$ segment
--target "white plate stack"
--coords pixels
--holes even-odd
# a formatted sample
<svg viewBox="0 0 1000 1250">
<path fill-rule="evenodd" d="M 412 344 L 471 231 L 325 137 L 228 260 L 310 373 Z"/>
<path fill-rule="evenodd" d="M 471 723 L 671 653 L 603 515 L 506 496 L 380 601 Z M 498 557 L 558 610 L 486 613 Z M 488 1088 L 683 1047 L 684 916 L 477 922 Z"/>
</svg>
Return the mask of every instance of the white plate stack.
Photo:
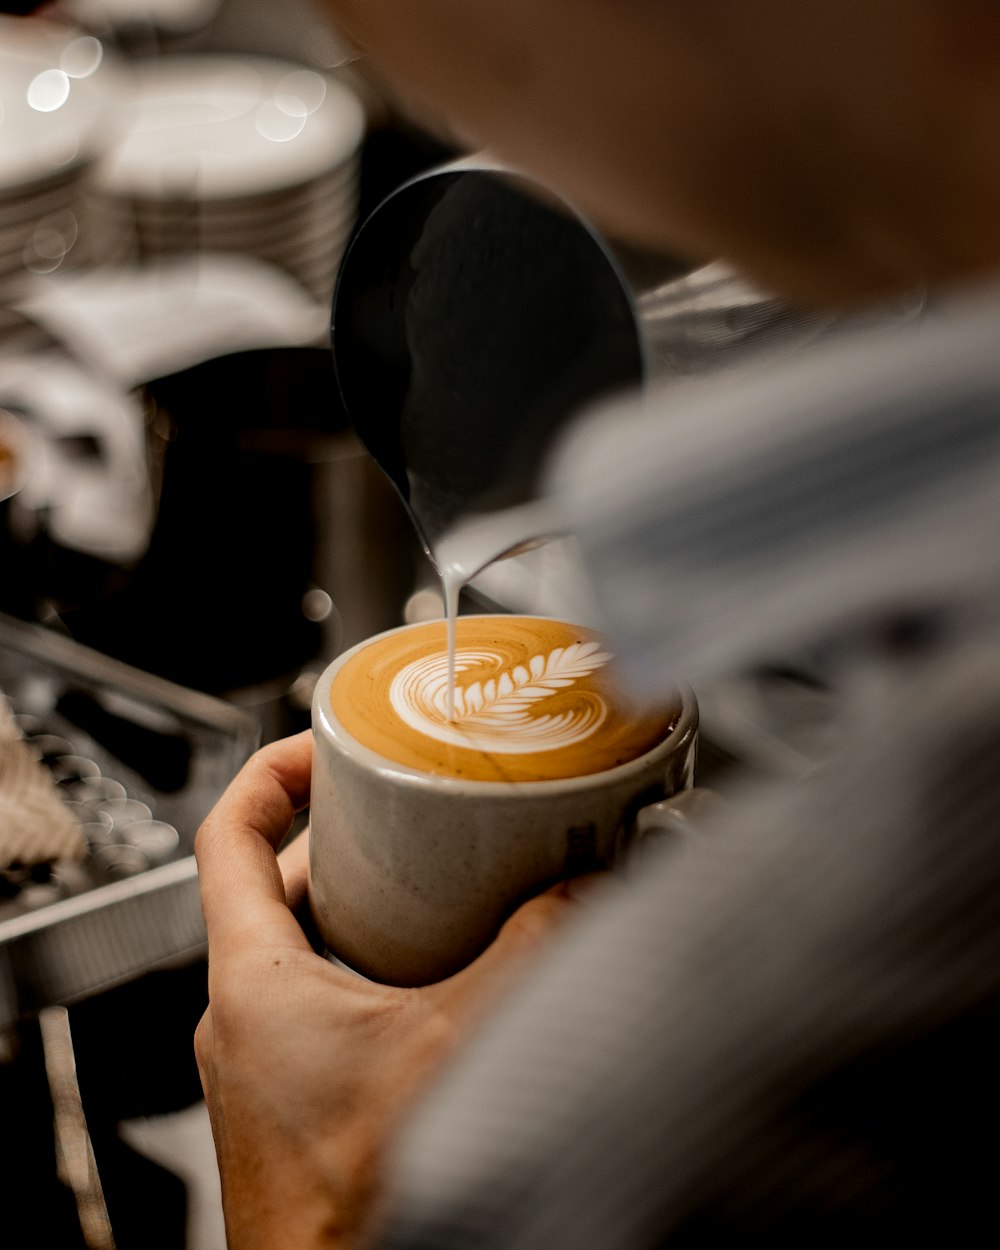
<svg viewBox="0 0 1000 1250">
<path fill-rule="evenodd" d="M 103 49 L 97 39 L 32 19 L 0 19 L 0 349 L 19 347 L 30 326 L 9 307 L 6 296 L 26 273 L 51 273 L 61 268 L 89 266 L 128 260 L 128 239 L 112 216 L 98 210 L 92 195 L 92 173 L 108 139 L 109 101 L 102 87 L 108 74 L 102 69 Z"/>
<path fill-rule="evenodd" d="M 342 253 L 356 220 L 360 150 L 365 128 L 365 112 L 356 94 L 333 78 L 294 63 L 269 58 L 206 54 L 132 63 L 119 112 L 125 125 L 100 169 L 103 193 L 130 213 L 141 260 L 194 253 L 236 253 L 272 264 L 296 278 L 317 301 L 329 304 Z"/>
</svg>

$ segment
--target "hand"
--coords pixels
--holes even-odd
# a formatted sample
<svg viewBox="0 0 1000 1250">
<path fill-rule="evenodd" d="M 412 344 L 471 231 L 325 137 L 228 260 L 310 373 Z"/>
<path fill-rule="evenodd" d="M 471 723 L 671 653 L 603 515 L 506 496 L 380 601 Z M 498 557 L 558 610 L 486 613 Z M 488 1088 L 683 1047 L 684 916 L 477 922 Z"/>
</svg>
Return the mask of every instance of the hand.
<svg viewBox="0 0 1000 1250">
<path fill-rule="evenodd" d="M 294 814 L 308 803 L 312 737 L 307 733 L 265 747 L 249 761 L 200 829 L 196 844 L 209 946 L 209 1006 L 196 1031 L 195 1049 L 216 1144 L 230 1250 L 358 1246 L 379 1190 L 381 1158 L 403 1116 L 455 1047 L 509 987 L 572 902 L 566 888 L 557 888 L 522 906 L 476 963 L 442 983 L 418 989 L 401 989 L 368 982 L 316 954 L 291 910 L 306 899 L 308 880 L 307 837 L 298 837 L 278 860 L 275 850 L 290 830 Z"/>
</svg>

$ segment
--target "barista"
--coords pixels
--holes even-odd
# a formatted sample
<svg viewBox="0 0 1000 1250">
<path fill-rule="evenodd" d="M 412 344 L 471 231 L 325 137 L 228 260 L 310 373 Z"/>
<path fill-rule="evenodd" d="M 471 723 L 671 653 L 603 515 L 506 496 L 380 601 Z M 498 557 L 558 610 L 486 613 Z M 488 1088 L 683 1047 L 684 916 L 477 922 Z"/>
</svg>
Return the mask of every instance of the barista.
<svg viewBox="0 0 1000 1250">
<path fill-rule="evenodd" d="M 280 868 L 273 850 L 308 797 L 310 746 L 306 736 L 269 746 L 246 767 L 203 828 L 198 849 L 210 947 L 210 1002 L 196 1044 L 216 1140 L 232 1250 L 373 1245 L 394 1250 L 715 1244 L 724 1237 L 813 1246 L 860 1238 L 972 1240 L 991 1217 L 987 1152 L 996 1118 L 996 1005 L 1000 998 L 1000 845 L 997 511 L 996 426 L 1000 389 L 986 344 L 1000 342 L 996 277 L 1000 245 L 1000 9 L 988 0 L 577 0 L 392 3 L 387 0 L 324 0 L 330 13 L 383 68 L 471 137 L 560 191 L 613 234 L 696 258 L 724 257 L 763 285 L 799 302 L 842 309 L 925 286 L 949 295 L 922 345 L 874 338 L 773 386 L 770 411 L 740 428 L 737 399 L 720 388 L 715 455 L 691 499 L 710 596 L 737 582 L 771 623 L 770 646 L 789 641 L 804 550 L 826 571 L 797 618 L 801 642 L 837 643 L 846 678 L 864 693 L 836 769 L 791 789 L 742 795 L 735 820 L 687 857 L 575 902 L 560 890 L 527 904 L 474 966 L 442 985 L 404 991 L 363 983 L 315 956 L 292 914 L 305 889 L 304 847 L 297 842 Z M 711 624 L 712 657 L 690 650 L 707 671 L 763 658 L 737 611 Z M 597 585 L 657 546 L 608 525 L 591 566 Z M 745 437 L 786 429 L 785 476 L 767 477 L 772 458 L 726 455 L 735 428 Z M 773 505 L 771 528 L 736 529 L 731 503 L 756 497 Z M 925 573 L 919 600 L 896 576 L 908 531 Z M 824 437 L 793 437 L 822 389 Z M 640 537 L 667 536 L 651 500 L 636 522 Z M 871 417 L 895 415 L 885 445 L 864 440 Z M 902 609 L 923 627 L 893 630 Z M 956 366 L 956 343 L 978 346 Z M 793 489 L 808 467 L 808 499 Z"/>
</svg>

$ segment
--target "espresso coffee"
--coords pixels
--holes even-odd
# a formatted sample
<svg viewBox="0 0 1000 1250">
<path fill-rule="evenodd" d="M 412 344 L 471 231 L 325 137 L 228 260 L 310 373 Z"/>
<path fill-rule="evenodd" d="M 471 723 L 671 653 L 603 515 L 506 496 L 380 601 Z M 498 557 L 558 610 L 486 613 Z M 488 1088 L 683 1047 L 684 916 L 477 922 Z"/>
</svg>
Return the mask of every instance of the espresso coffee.
<svg viewBox="0 0 1000 1250">
<path fill-rule="evenodd" d="M 399 985 L 420 985 L 454 974 L 478 955 L 521 901 L 559 879 L 614 866 L 631 843 L 640 811 L 692 785 L 696 753 L 698 712 L 692 692 L 682 687 L 671 707 L 641 708 L 621 688 L 607 641 L 592 630 L 537 616 L 458 616 L 454 713 L 449 719 L 447 629 L 444 621 L 402 626 L 356 646 L 332 662 L 316 682 L 312 711 L 314 747 L 310 819 L 310 900 L 317 927 L 330 953 L 365 976 Z"/>
<path fill-rule="evenodd" d="M 425 773 L 471 781 L 533 782 L 583 776 L 604 771 L 638 758 L 664 739 L 681 715 L 681 697 L 664 707 L 642 707 L 624 693 L 616 679 L 614 658 L 603 637 L 594 631 L 560 621 L 528 616 L 460 616 L 456 622 L 455 685 L 451 718 L 449 712 L 447 636 L 445 622 L 431 622 L 378 637 L 360 649 L 337 671 L 330 688 L 331 711 L 353 739 L 391 762 Z"/>
</svg>

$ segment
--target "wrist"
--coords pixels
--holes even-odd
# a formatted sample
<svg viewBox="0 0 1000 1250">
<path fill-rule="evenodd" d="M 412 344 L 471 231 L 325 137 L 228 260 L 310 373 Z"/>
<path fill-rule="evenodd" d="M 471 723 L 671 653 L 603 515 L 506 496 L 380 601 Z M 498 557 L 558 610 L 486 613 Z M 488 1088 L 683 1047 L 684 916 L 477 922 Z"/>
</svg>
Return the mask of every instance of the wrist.
<svg viewBox="0 0 1000 1250">
<path fill-rule="evenodd" d="M 327 1192 L 304 1195 L 300 1184 L 292 1193 L 277 1195 L 273 1204 L 263 1207 L 259 1193 L 252 1195 L 250 1203 L 243 1203 L 236 1194 L 223 1202 L 228 1250 L 351 1250 L 360 1244 L 360 1214 L 355 1206 L 348 1210 Z"/>
<path fill-rule="evenodd" d="M 254 1159 L 248 1156 L 233 1167 L 233 1159 L 223 1173 L 223 1200 L 228 1250 L 341 1250 L 352 1250 L 361 1244 L 363 1227 L 370 1211 L 374 1185 L 373 1152 L 360 1144 L 369 1136 L 359 1128 L 352 1132 L 335 1134 L 303 1151 L 290 1151 L 277 1166 L 274 1157 Z"/>
</svg>

